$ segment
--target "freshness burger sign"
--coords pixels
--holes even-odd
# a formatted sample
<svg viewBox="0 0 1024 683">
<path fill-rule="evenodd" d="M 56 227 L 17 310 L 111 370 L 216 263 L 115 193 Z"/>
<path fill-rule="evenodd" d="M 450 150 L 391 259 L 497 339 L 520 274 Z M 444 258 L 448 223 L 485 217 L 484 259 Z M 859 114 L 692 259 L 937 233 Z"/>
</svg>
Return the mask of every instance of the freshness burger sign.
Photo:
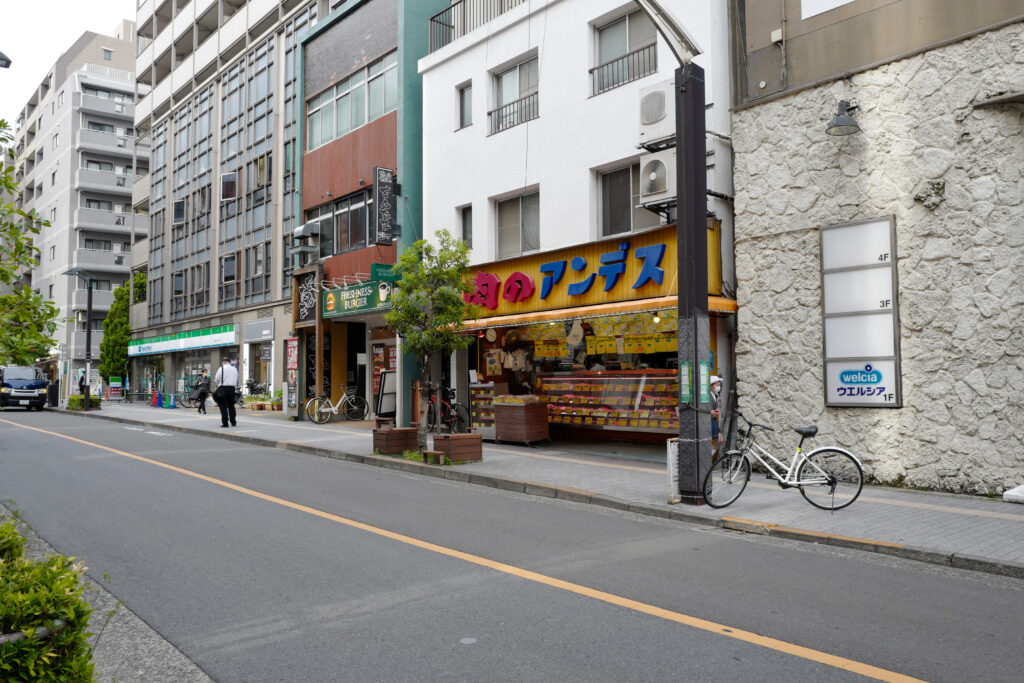
<svg viewBox="0 0 1024 683">
<path fill-rule="evenodd" d="M 380 281 L 369 281 L 361 284 L 342 288 L 335 288 L 322 293 L 322 317 L 326 318 L 337 317 L 367 312 L 391 309 L 391 303 L 392 283 Z"/>
</svg>

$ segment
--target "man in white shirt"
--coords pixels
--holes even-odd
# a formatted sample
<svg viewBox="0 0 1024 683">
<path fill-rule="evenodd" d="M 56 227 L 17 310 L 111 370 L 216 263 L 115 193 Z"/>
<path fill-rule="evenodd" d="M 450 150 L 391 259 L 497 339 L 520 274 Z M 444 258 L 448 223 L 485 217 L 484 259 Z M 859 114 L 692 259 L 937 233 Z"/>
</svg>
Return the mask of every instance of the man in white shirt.
<svg viewBox="0 0 1024 683">
<path fill-rule="evenodd" d="M 215 395 L 222 418 L 222 428 L 226 428 L 230 425 L 236 426 L 235 394 L 237 390 L 238 378 L 238 370 L 230 364 L 229 359 L 224 358 L 220 369 L 216 372 L 215 381 L 218 386 Z"/>
</svg>

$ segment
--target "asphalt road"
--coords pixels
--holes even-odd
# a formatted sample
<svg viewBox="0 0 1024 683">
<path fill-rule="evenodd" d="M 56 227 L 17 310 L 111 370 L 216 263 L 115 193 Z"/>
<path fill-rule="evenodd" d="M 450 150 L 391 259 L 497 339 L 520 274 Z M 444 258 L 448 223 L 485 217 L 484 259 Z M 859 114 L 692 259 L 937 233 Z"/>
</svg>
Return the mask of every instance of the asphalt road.
<svg viewBox="0 0 1024 683">
<path fill-rule="evenodd" d="M 61 415 L 7 411 L 0 413 L 0 497 L 14 506 L 42 537 L 63 553 L 79 557 L 111 592 L 217 681 L 499 681 L 858 680 L 865 674 L 896 680 L 899 674 L 929 680 L 1012 680 L 1019 677 L 1023 635 L 1024 582 L 835 548 L 751 536 L 272 449 Z"/>
</svg>

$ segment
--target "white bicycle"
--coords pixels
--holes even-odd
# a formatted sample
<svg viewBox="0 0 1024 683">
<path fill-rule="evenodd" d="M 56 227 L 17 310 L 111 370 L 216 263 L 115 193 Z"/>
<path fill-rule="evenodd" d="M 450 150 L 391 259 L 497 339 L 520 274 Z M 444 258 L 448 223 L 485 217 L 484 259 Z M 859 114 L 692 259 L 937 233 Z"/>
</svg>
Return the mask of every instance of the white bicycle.
<svg viewBox="0 0 1024 683">
<path fill-rule="evenodd" d="M 356 394 L 355 387 L 346 387 L 340 384 L 342 395 L 336 404 L 332 404 L 329 396 L 325 395 L 310 399 L 305 406 L 305 413 L 309 420 L 318 424 L 325 424 L 331 419 L 332 415 L 343 414 L 346 419 L 357 421 L 365 419 L 369 409 L 368 401 Z"/>
<path fill-rule="evenodd" d="M 856 500 L 863 488 L 863 469 L 859 460 L 848 451 L 834 446 L 819 448 L 807 453 L 802 450 L 803 441 L 817 434 L 817 426 L 794 428 L 802 437 L 792 459 L 787 465 L 755 442 L 754 429 L 774 430 L 769 426 L 749 422 L 741 413 L 734 412 L 748 427 L 740 430 L 736 449 L 720 453 L 705 476 L 703 483 L 703 494 L 708 505 L 714 508 L 723 508 L 736 501 L 745 489 L 751 473 L 750 456 L 754 458 L 767 470 L 769 479 L 775 479 L 782 489 L 797 487 L 808 502 L 821 509 L 834 510 L 845 508 Z"/>
</svg>

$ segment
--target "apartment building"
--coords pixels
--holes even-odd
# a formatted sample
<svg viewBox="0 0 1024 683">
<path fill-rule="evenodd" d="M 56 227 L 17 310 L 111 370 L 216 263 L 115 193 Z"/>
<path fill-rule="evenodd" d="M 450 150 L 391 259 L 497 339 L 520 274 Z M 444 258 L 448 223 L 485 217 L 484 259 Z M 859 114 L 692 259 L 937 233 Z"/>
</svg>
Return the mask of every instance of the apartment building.
<svg viewBox="0 0 1024 683">
<path fill-rule="evenodd" d="M 136 144 L 134 121 L 136 86 L 134 74 L 135 24 L 124 20 L 110 36 L 86 32 L 50 68 L 17 117 L 14 146 L 18 158 L 16 176 L 23 190 L 16 203 L 50 223 L 33 240 L 39 249 L 40 265 L 23 273 L 21 281 L 56 304 L 61 314 L 56 333 L 58 345 L 43 366 L 52 378 L 62 380 L 63 395 L 77 388 L 78 370 L 85 368 L 86 328 L 91 327 L 91 349 L 93 376 L 98 362 L 103 320 L 113 301 L 113 290 L 126 281 L 130 271 L 132 242 L 145 231 L 144 217 L 136 217 L 131 206 L 131 187 L 136 176 L 147 172 L 149 151 L 145 143 Z M 87 280 L 64 274 L 73 267 L 91 275 L 93 293 L 91 319 L 87 311 Z"/>
<path fill-rule="evenodd" d="M 676 332 L 678 294 L 675 211 L 675 90 L 671 84 L 679 63 L 647 14 L 634 2 L 619 0 L 507 0 L 500 3 L 460 0 L 430 19 L 430 54 L 418 62 L 423 82 L 424 227 L 426 237 L 445 227 L 470 245 L 478 317 L 466 324 L 474 339 L 466 357 L 455 356 L 443 371 L 472 410 L 472 423 L 486 435 L 494 426 L 492 394 L 533 392 L 546 398 L 551 431 L 576 437 L 650 439 L 653 443 L 678 434 L 679 373 Z M 695 60 L 705 72 L 709 269 L 708 291 L 713 355 L 702 364 L 705 374 L 730 372 L 729 336 L 736 306 L 731 294 L 732 266 L 726 244 L 731 244 L 730 65 L 728 3 L 709 0 L 687 3 L 685 16 L 677 3 L 662 3 L 696 40 L 702 52 Z"/>
<path fill-rule="evenodd" d="M 1024 422 L 1024 348 L 1019 337 L 1024 318 L 1024 247 L 1021 163 L 1024 153 L 1024 63 L 1020 58 L 1024 31 L 1024 9 L 1018 0 L 929 0 L 793 0 L 771 3 L 738 0 L 735 4 L 736 69 L 733 125 L 735 153 L 736 245 L 740 333 L 736 354 L 740 404 L 746 412 L 778 426 L 818 423 L 821 443 L 840 443 L 861 458 L 867 475 L 880 481 L 955 491 L 997 493 L 1024 483 L 1022 431 L 1009 426 Z"/>
<path fill-rule="evenodd" d="M 285 340 L 292 327 L 293 298 L 289 236 L 296 224 L 296 53 L 298 37 L 312 26 L 318 13 L 329 10 L 329 3 L 298 0 L 144 0 L 138 7 L 137 85 L 150 91 L 136 103 L 135 126 L 151 149 L 150 171 L 132 187 L 133 207 L 148 215 L 147 240 L 135 245 L 135 270 L 147 272 L 146 302 L 133 305 L 131 313 L 133 374 L 147 388 L 179 390 L 203 369 L 215 370 L 223 357 L 238 362 L 241 376 L 268 384 L 271 391 L 283 388 Z"/>
</svg>

